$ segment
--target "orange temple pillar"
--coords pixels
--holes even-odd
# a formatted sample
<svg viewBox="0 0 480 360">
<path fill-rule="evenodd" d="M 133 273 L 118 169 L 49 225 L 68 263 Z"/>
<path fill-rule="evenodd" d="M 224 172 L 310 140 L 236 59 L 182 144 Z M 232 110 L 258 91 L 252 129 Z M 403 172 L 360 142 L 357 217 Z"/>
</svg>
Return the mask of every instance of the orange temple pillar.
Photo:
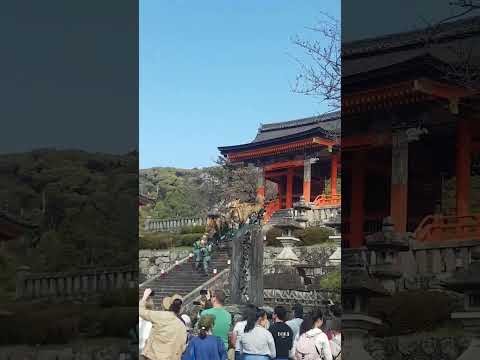
<svg viewBox="0 0 480 360">
<path fill-rule="evenodd" d="M 261 168 L 258 175 L 257 182 L 257 196 L 256 201 L 257 199 L 257 204 L 263 207 L 264 206 L 265 196 L 265 172 L 263 168 Z"/>
<path fill-rule="evenodd" d="M 408 139 L 404 131 L 392 133 L 392 137 L 391 190 L 390 212 L 394 225 L 395 232 L 407 232 L 408 200 Z"/>
<path fill-rule="evenodd" d="M 286 192 L 286 208 L 292 208 L 293 206 L 293 181 L 294 169 L 290 167 L 287 171 L 287 175 Z"/>
<path fill-rule="evenodd" d="M 331 163 L 331 173 L 330 177 L 331 187 L 331 195 L 334 196 L 337 194 L 337 180 L 338 162 L 338 158 L 337 154 L 332 154 Z"/>
<path fill-rule="evenodd" d="M 279 207 L 282 208 L 282 203 L 283 205 L 282 198 L 283 194 L 282 193 L 282 183 L 280 182 L 278 183 L 277 184 L 277 196 Z"/>
<path fill-rule="evenodd" d="M 363 244 L 364 233 L 363 232 L 363 227 L 365 215 L 364 204 L 365 182 L 365 151 L 357 150 L 352 153 L 352 169 L 351 204 L 350 243 L 350 247 L 353 248 L 361 247 Z"/>
<path fill-rule="evenodd" d="M 456 157 L 456 200 L 457 216 L 465 216 L 470 214 L 470 178 L 471 156 L 471 137 L 469 131 L 469 122 L 465 119 L 459 119 L 457 126 Z"/>
<path fill-rule="evenodd" d="M 304 160 L 304 167 L 303 188 L 303 195 L 304 199 L 307 203 L 311 201 L 311 162 L 310 158 Z"/>
</svg>

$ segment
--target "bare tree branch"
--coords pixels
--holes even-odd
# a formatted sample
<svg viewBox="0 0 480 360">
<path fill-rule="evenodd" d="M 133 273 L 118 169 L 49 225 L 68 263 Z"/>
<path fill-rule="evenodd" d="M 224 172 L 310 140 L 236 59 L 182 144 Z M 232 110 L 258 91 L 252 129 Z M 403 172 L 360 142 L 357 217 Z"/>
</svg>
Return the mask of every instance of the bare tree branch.
<svg viewBox="0 0 480 360">
<path fill-rule="evenodd" d="M 292 88 L 293 92 L 319 98 L 321 102 L 325 101 L 330 107 L 336 110 L 340 108 L 341 92 L 341 57 L 340 50 L 341 44 L 340 25 L 338 20 L 327 14 L 323 14 L 324 20 L 319 20 L 315 26 L 306 28 L 315 34 L 316 40 L 307 40 L 297 35 L 292 41 L 294 45 L 300 48 L 307 57 L 308 61 L 295 57 L 294 58 L 299 67 L 299 73 Z"/>
</svg>

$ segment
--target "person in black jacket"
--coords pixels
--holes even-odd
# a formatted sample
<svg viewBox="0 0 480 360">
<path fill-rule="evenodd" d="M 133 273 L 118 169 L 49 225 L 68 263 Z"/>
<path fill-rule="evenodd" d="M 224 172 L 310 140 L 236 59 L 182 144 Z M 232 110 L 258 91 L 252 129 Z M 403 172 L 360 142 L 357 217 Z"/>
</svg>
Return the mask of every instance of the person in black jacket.
<svg viewBox="0 0 480 360">
<path fill-rule="evenodd" d="M 287 316 L 287 311 L 283 306 L 278 306 L 274 308 L 273 319 L 274 323 L 270 326 L 269 331 L 271 332 L 274 339 L 276 350 L 276 360 L 288 360 L 289 356 L 293 343 L 293 332 L 291 328 L 285 323 Z"/>
</svg>

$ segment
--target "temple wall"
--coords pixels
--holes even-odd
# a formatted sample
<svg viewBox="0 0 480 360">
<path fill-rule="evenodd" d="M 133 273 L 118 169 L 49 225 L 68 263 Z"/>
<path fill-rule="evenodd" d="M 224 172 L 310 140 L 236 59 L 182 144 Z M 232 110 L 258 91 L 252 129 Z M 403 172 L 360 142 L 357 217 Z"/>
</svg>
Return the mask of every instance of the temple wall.
<svg viewBox="0 0 480 360">
<path fill-rule="evenodd" d="M 187 248 L 186 250 L 177 250 L 173 251 L 167 250 L 139 250 L 139 268 L 140 272 L 147 280 L 160 273 L 161 270 L 165 270 L 174 264 L 176 260 L 180 260 L 188 256 L 190 252 Z M 319 275 L 322 268 L 325 264 L 329 256 L 335 251 L 335 247 L 313 246 L 307 247 L 297 247 L 293 249 L 299 258 L 301 263 L 318 266 L 317 271 Z M 273 272 L 273 261 L 284 248 L 276 247 L 265 247 L 264 252 L 264 273 L 267 274 Z M 315 268 L 310 271 L 315 272 Z"/>
<path fill-rule="evenodd" d="M 467 348 L 470 342 L 468 337 L 456 335 L 453 330 L 449 335 L 445 335 L 435 334 L 434 332 L 393 337 L 378 338 L 370 336 L 364 344 L 365 350 L 376 360 L 391 359 L 400 360 L 419 359 L 426 360 L 449 359 L 457 359 Z"/>
<path fill-rule="evenodd" d="M 188 256 L 191 250 L 177 250 L 173 251 L 169 250 L 139 250 L 139 269 L 140 273 L 147 279 L 149 279 L 159 274 L 161 270 L 165 270 L 174 265 L 176 260 L 180 260 Z"/>
</svg>

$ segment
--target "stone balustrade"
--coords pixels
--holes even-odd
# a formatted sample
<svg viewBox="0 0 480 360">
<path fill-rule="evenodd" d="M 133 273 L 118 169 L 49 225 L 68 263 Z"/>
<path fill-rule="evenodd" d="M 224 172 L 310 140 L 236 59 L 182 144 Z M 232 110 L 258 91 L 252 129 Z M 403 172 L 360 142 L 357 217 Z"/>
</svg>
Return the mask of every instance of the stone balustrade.
<svg viewBox="0 0 480 360">
<path fill-rule="evenodd" d="M 456 271 L 463 269 L 468 269 L 471 262 L 471 254 L 474 248 L 480 248 L 480 241 L 476 240 L 450 240 L 452 241 L 428 242 L 411 241 L 409 250 L 398 254 L 398 258 L 393 258 L 391 264 L 378 264 L 376 251 L 367 249 L 366 247 L 355 249 L 358 255 L 369 268 L 373 270 L 380 265 L 385 268 L 383 273 L 390 273 L 395 272 L 400 274 L 397 283 L 397 289 L 411 289 L 422 288 L 426 289 L 441 288 L 440 282 L 450 276 Z"/>
<path fill-rule="evenodd" d="M 318 208 L 314 208 L 307 213 L 308 219 L 308 226 L 320 226 L 325 224 L 337 217 L 341 210 L 341 206 L 330 206 L 326 207 Z"/>
<path fill-rule="evenodd" d="M 434 243 L 414 242 L 412 249 L 416 265 L 417 273 L 424 274 L 431 274 L 433 275 L 445 273 L 451 273 L 461 268 L 468 269 L 471 257 L 471 253 L 474 248 L 480 248 L 480 241 L 476 240 L 468 240 L 460 241 L 457 240 L 453 241 L 445 241 Z"/>
<path fill-rule="evenodd" d="M 117 289 L 130 288 L 136 288 L 138 281 L 138 268 L 129 266 L 127 267 L 96 269 L 86 269 L 75 272 L 49 273 L 31 273 L 29 267 L 22 267 L 17 270 L 16 299 L 31 299 L 61 297 L 59 298 L 94 294 Z"/>
<path fill-rule="evenodd" d="M 207 222 L 207 218 L 201 217 L 195 217 L 191 218 L 187 218 L 167 219 L 162 219 L 146 218 L 144 226 L 145 230 L 149 232 L 159 232 L 174 231 L 183 227 L 192 226 L 205 226 Z"/>
</svg>

